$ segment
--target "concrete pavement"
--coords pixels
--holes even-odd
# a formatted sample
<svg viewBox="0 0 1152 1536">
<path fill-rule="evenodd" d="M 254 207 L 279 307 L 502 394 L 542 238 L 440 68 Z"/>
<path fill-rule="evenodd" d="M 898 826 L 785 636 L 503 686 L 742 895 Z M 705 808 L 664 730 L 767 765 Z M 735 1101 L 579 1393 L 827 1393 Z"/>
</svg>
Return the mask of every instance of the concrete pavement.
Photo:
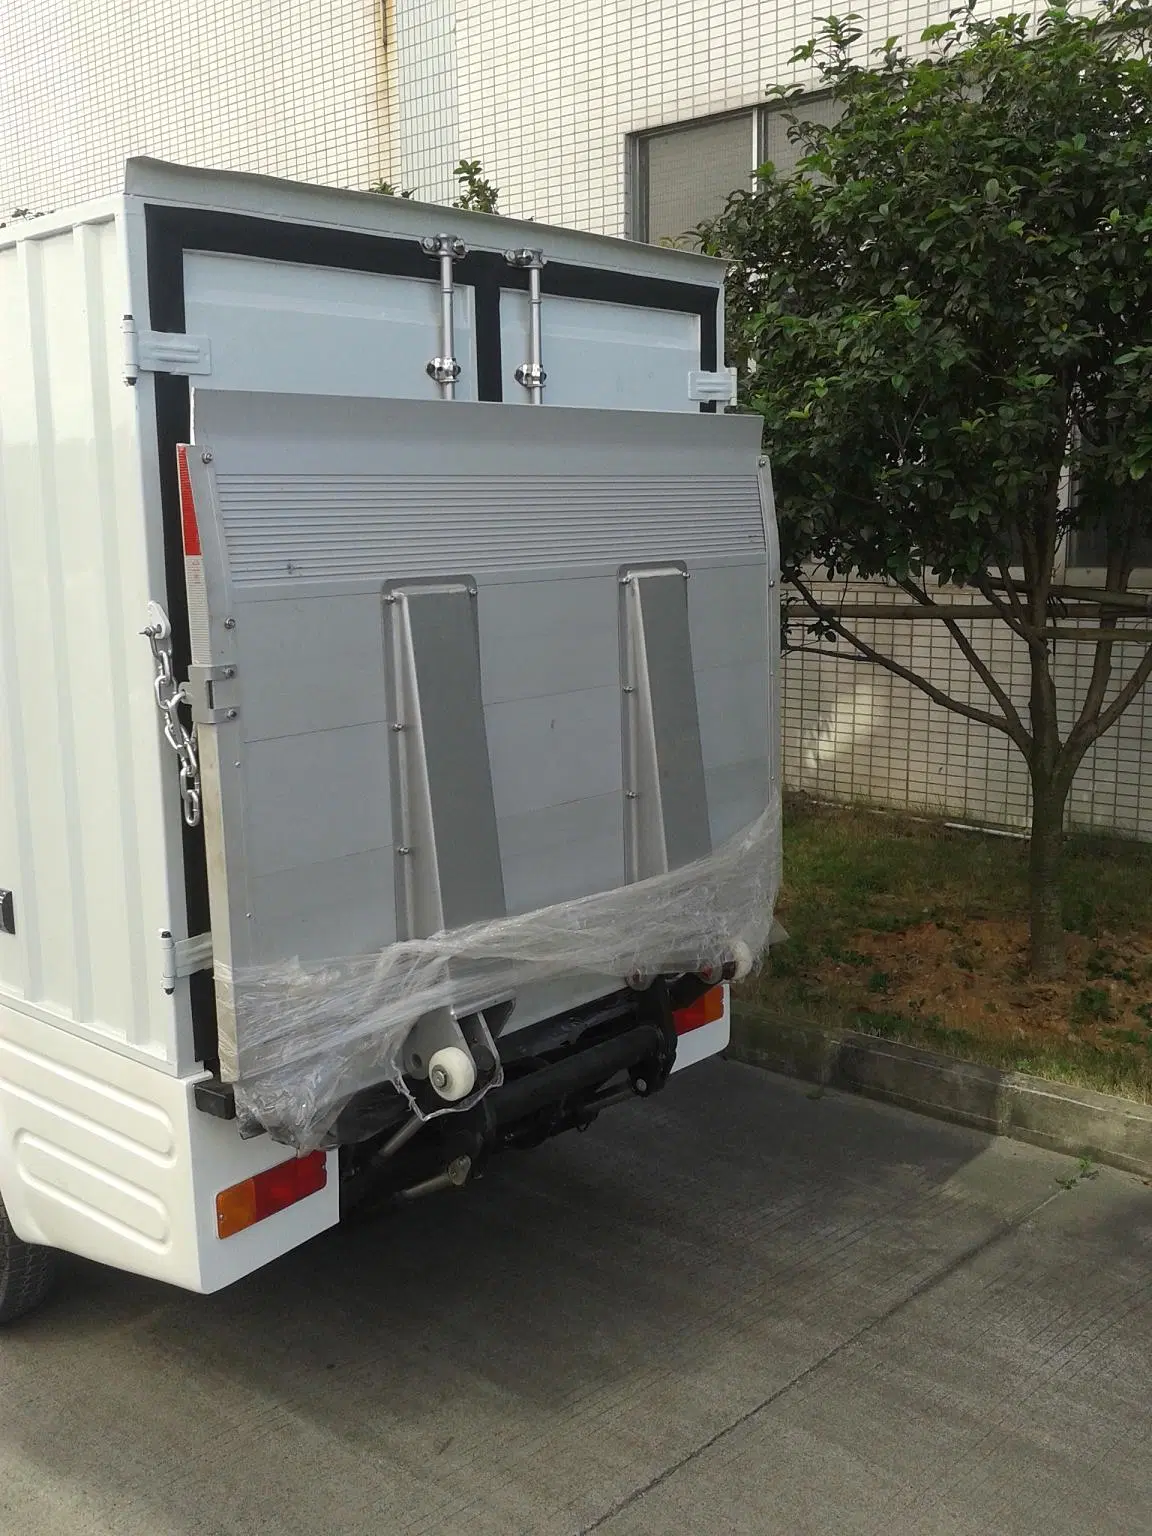
<svg viewBox="0 0 1152 1536">
<path fill-rule="evenodd" d="M 1055 1155 L 854 1098 L 826 1095 L 730 1062 L 690 1070 L 654 1102 L 614 1111 L 591 1131 L 497 1163 L 479 1185 L 323 1238 L 232 1290 L 203 1299 L 74 1262 L 50 1308 L 0 1337 L 0 1533 L 4 1536 L 517 1536 L 752 1533 L 756 1536 L 1141 1536 L 1152 1531 L 1152 1189 L 1111 1169 L 1063 1188 L 1078 1166 Z"/>
</svg>

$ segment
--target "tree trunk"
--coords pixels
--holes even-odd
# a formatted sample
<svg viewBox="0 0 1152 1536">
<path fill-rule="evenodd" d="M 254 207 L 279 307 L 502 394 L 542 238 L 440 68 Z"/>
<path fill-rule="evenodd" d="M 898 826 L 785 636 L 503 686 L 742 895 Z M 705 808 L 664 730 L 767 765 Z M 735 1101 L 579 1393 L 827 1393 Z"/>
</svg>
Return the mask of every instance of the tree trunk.
<svg viewBox="0 0 1152 1536">
<path fill-rule="evenodd" d="M 1053 775 L 1033 769 L 1032 778 L 1033 800 L 1029 864 L 1030 966 L 1033 976 L 1043 980 L 1056 979 L 1063 975 L 1065 962 L 1065 941 L 1059 873 L 1064 840 L 1063 815 L 1068 788 Z"/>
</svg>

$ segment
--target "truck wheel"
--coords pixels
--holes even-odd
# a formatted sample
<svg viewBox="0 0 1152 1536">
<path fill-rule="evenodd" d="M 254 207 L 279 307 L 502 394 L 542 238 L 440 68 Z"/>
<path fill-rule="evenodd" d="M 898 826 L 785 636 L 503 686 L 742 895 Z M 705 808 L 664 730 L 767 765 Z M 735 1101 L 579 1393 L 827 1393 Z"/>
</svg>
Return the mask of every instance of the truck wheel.
<svg viewBox="0 0 1152 1536">
<path fill-rule="evenodd" d="M 0 1200 L 0 1326 L 13 1321 L 38 1307 L 50 1291 L 56 1268 L 56 1253 L 54 1249 L 24 1242 L 13 1230 L 5 1208 Z"/>
</svg>

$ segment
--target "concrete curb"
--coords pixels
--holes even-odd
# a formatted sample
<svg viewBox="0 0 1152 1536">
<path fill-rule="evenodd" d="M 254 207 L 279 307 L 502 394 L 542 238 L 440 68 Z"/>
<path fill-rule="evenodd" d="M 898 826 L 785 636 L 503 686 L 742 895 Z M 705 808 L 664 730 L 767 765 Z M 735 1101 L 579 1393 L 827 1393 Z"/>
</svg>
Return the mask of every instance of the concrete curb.
<svg viewBox="0 0 1152 1536">
<path fill-rule="evenodd" d="M 989 1133 L 1015 1138 L 1055 1151 L 1080 1156 L 1152 1179 L 1152 1105 L 950 1058 L 940 1054 L 858 1033 L 832 1030 L 780 1020 L 748 1004 L 737 1001 L 733 1013 L 730 1058 L 823 1085 L 877 1099 Z"/>
</svg>

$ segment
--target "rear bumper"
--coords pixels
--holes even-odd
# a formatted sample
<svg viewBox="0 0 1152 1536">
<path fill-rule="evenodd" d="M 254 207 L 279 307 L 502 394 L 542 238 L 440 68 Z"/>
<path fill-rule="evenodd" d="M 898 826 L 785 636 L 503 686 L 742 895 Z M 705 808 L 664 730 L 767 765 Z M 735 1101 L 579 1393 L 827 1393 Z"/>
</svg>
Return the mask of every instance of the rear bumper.
<svg viewBox="0 0 1152 1536">
<path fill-rule="evenodd" d="M 284 1159 L 290 1153 L 266 1136 L 244 1141 L 234 1123 L 199 1108 L 203 1080 L 178 1078 L 0 1006 L 0 1193 L 19 1236 L 193 1290 L 216 1291 L 303 1243 L 339 1220 L 338 1152 L 330 1151 L 327 1188 L 236 1236 L 221 1240 L 215 1231 L 215 1193 Z M 640 1090 L 634 1079 L 660 1054 L 659 1022 L 643 1013 L 643 995 L 621 994 L 581 1013 L 530 1027 L 501 1043 L 507 1081 L 481 1102 L 484 1136 L 516 1144 L 592 1119 L 612 1096 L 596 1100 L 613 1082 L 622 1084 L 621 1097 Z M 729 1031 L 727 999 L 723 1018 L 677 1038 L 671 1070 L 676 1072 L 725 1048 Z M 449 1115 L 434 1123 L 463 1133 L 465 1116 Z"/>
</svg>

